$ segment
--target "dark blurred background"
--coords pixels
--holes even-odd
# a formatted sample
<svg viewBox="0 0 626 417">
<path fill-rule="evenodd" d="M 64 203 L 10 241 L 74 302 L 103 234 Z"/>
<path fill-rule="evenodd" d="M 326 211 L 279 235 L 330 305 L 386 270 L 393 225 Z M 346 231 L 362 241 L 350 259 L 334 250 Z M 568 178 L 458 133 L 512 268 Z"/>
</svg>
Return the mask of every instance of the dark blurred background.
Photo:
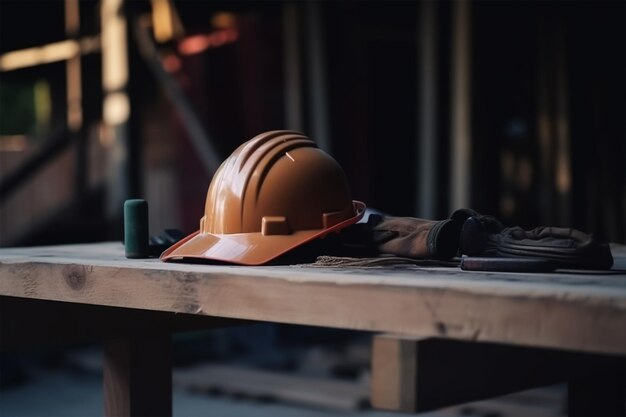
<svg viewBox="0 0 626 417">
<path fill-rule="evenodd" d="M 189 233 L 197 229 L 209 184 L 217 165 L 240 144 L 265 130 L 298 129 L 312 138 L 344 166 L 355 199 L 394 215 L 439 219 L 464 206 L 499 217 L 506 225 L 575 227 L 607 241 L 626 243 L 626 1 L 195 1 L 169 0 L 134 1 L 108 0 L 23 1 L 0 0 L 0 247 L 122 240 L 122 211 L 125 198 L 144 198 L 149 202 L 151 235 L 173 227 Z M 286 367 L 293 356 L 283 353 L 278 359 L 267 352 L 299 344 L 342 347 L 365 340 L 353 333 L 269 326 L 259 327 L 252 340 L 250 331 L 180 337 L 176 359 L 183 362 L 245 352 L 257 365 Z M 332 371 L 355 377 L 357 371 Z"/>
<path fill-rule="evenodd" d="M 455 208 L 468 207 L 497 216 L 506 223 L 530 227 L 545 225 L 575 227 L 612 242 L 626 242 L 626 3 L 618 1 L 534 2 L 405 2 L 173 1 L 2 1 L 0 12 L 0 245 L 13 246 L 113 240 L 122 238 L 121 211 L 125 198 L 145 198 L 149 202 L 152 234 L 169 227 L 193 232 L 202 214 L 206 192 L 216 166 L 241 143 L 268 129 L 300 129 L 341 162 L 351 182 L 353 197 L 390 214 L 445 219 Z"/>
</svg>

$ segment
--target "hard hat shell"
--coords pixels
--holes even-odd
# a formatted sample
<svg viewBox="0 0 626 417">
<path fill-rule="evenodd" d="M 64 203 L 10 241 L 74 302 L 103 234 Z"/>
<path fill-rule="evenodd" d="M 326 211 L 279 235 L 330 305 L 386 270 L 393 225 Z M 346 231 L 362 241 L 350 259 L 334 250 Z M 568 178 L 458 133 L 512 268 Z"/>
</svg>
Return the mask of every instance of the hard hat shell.
<svg viewBox="0 0 626 417">
<path fill-rule="evenodd" d="M 283 130 L 262 133 L 238 147 L 221 165 L 216 172 L 208 189 L 204 215 L 200 221 L 200 229 L 163 252 L 161 259 L 165 261 L 181 258 L 201 258 L 247 265 L 261 265 L 305 243 L 356 223 L 363 215 L 366 206 L 361 202 L 352 200 L 344 170 L 336 161 L 302 133 Z"/>
</svg>

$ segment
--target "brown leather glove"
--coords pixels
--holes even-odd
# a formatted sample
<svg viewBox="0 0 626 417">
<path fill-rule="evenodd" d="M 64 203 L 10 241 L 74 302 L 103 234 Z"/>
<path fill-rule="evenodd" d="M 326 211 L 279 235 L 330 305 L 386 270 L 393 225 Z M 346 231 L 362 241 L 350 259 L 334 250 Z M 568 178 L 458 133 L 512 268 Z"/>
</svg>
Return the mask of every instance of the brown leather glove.
<svg viewBox="0 0 626 417">
<path fill-rule="evenodd" d="M 457 255 L 461 228 L 467 219 L 471 217 L 484 218 L 480 214 L 470 209 L 461 209 L 454 212 L 449 219 L 439 220 L 393 216 L 384 213 L 376 212 L 370 214 L 366 222 L 356 224 L 343 230 L 340 236 L 344 253 L 351 251 L 348 256 L 365 256 L 392 255 L 406 258 L 443 260 L 452 258 Z"/>
<path fill-rule="evenodd" d="M 463 222 L 454 218 L 443 220 L 432 220 L 409 217 L 400 217 L 381 215 L 371 215 L 366 226 L 366 235 L 370 243 L 379 253 L 419 259 L 449 259 L 456 255 L 458 248 L 459 233 Z"/>
</svg>

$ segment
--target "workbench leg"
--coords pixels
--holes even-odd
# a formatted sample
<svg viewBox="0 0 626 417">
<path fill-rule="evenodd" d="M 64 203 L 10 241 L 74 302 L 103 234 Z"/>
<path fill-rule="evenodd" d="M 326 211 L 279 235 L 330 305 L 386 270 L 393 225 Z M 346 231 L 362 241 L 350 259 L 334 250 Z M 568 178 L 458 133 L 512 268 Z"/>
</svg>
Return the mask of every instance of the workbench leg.
<svg viewBox="0 0 626 417">
<path fill-rule="evenodd" d="M 372 360 L 371 400 L 374 408 L 411 413 L 419 413 L 504 395 L 528 389 L 550 385 L 567 380 L 567 372 L 575 362 L 581 366 L 583 361 L 562 352 L 516 346 L 437 339 L 422 339 L 399 335 L 375 335 L 373 343 Z"/>
<path fill-rule="evenodd" d="M 104 413 L 106 417 L 121 416 L 172 416 L 172 372 L 171 349 L 171 334 L 143 335 L 120 340 L 114 340 L 106 342 L 104 352 L 103 384 L 104 391 Z"/>
<path fill-rule="evenodd" d="M 568 417 L 589 417 L 593 416 L 612 417 L 626 417 L 626 375 L 622 374 L 599 374 L 593 375 L 581 376 L 570 380 L 568 384 Z"/>
</svg>

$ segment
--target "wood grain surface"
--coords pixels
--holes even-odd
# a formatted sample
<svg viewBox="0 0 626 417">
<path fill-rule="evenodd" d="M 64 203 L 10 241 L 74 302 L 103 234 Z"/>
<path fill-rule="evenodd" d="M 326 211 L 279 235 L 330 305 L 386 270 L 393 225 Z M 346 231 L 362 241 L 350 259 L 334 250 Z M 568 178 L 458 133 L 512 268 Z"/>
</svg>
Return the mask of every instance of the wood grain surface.
<svg viewBox="0 0 626 417">
<path fill-rule="evenodd" d="M 458 268 L 427 268 L 408 265 L 360 268 L 310 268 L 305 265 L 254 267 L 173 263 L 164 263 L 156 259 L 129 260 L 125 258 L 122 243 L 112 243 L 0 249 L 0 295 L 168 312 L 392 333 L 415 336 L 504 343 L 622 355 L 626 355 L 626 257 L 622 247 L 615 249 L 616 265 L 613 271 L 604 272 L 560 271 L 548 274 L 535 274 L 462 271 Z"/>
</svg>

